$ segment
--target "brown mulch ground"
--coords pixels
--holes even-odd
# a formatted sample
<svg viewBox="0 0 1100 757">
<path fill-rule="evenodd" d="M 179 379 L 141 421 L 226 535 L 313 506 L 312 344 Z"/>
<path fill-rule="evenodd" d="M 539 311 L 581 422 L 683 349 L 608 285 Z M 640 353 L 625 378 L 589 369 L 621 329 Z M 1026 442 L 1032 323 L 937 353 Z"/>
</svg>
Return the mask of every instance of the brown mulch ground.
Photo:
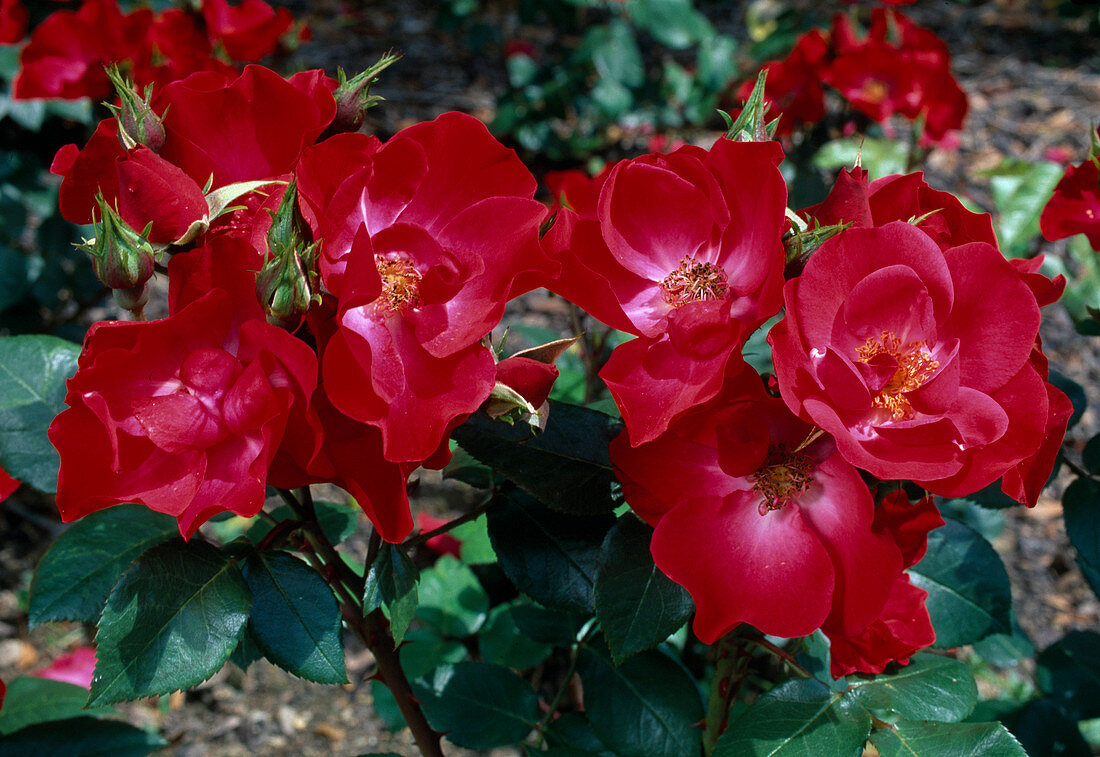
<svg viewBox="0 0 1100 757">
<path fill-rule="evenodd" d="M 1080 22 L 1063 20 L 1025 0 L 960 3 L 922 1 L 906 11 L 942 36 L 955 53 L 955 72 L 970 97 L 971 113 L 957 151 L 933 153 L 926 166 L 929 182 L 992 208 L 988 180 L 976 174 L 1008 157 L 1039 161 L 1051 147 L 1067 147 L 1076 161 L 1084 158 L 1090 121 L 1100 121 L 1100 40 L 1090 37 Z M 368 752 L 416 753 L 407 731 L 392 736 L 370 710 L 370 688 L 359 681 L 371 665 L 370 654 L 348 636 L 348 672 L 353 684 L 331 688 L 300 681 L 261 660 L 245 674 L 230 666 L 191 693 L 123 706 L 133 723 L 155 725 L 173 745 L 163 753 L 191 757 L 265 754 L 352 755 Z M 312 25 L 315 39 L 296 54 L 295 67 L 343 65 L 350 73 L 368 65 L 393 46 L 406 55 L 386 76 L 378 90 L 388 103 L 372 112 L 371 126 L 382 135 L 453 108 L 488 118 L 504 78 L 500 57 L 480 58 L 432 25 L 434 3 L 422 2 L 349 3 L 327 0 L 318 3 L 284 2 Z M 1064 531 L 1058 497 L 1067 480 L 1064 474 L 1033 511 L 1012 510 L 996 544 L 1011 574 L 1018 620 L 1040 649 L 1072 628 L 1098 628 L 1100 604 L 1083 581 Z M 83 627 L 56 623 L 27 632 L 23 597 L 32 568 L 59 528 L 48 501 L 24 490 L 0 507 L 0 677 L 6 679 L 42 668 L 52 657 L 83 641 Z M 1064 312 L 1050 307 L 1041 333 L 1052 364 L 1085 387 L 1091 401 L 1100 404 L 1100 339 L 1076 336 Z M 1076 451 L 1100 428 L 1100 415 L 1092 408 L 1069 439 Z M 703 5 L 724 26 L 740 18 L 740 13 Z M 1065 255 L 1064 244 L 1045 245 L 1047 254 Z M 549 306 L 544 298 L 527 305 L 535 311 Z M 486 3 L 490 13 L 504 14 L 504 7 Z"/>
</svg>

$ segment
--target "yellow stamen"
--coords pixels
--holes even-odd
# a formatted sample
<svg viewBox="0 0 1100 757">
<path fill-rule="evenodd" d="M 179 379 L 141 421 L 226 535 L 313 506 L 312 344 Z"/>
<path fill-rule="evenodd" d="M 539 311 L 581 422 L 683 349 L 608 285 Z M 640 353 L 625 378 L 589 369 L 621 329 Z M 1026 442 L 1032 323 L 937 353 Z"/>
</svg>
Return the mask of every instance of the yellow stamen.
<svg viewBox="0 0 1100 757">
<path fill-rule="evenodd" d="M 895 359 L 898 367 L 891 378 L 872 400 L 872 405 L 886 410 L 894 421 L 911 417 L 912 407 L 906 395 L 922 386 L 936 372 L 940 362 L 931 358 L 931 353 L 923 340 L 916 340 L 902 346 L 899 338 L 891 332 L 884 330 L 879 338 L 869 338 L 857 351 L 859 362 L 868 363 L 877 356 L 885 354 Z"/>
<path fill-rule="evenodd" d="M 762 497 L 758 508 L 760 515 L 766 515 L 768 512 L 781 509 L 807 490 L 813 480 L 809 473 L 813 463 L 807 454 L 784 443 L 769 446 L 768 454 L 760 468 L 748 477 L 753 483 L 753 489 Z"/>
<path fill-rule="evenodd" d="M 712 263 L 699 261 L 689 255 L 681 261 L 678 267 L 662 280 L 660 284 L 665 301 L 674 307 L 679 307 L 690 302 L 726 298 L 729 289 L 728 280 L 723 269 Z"/>
<path fill-rule="evenodd" d="M 415 309 L 420 306 L 419 285 L 422 277 L 409 260 L 398 257 L 387 258 L 380 255 L 376 257 L 376 266 L 382 281 L 382 291 L 377 301 L 382 307 L 391 312 L 403 312 L 409 309 Z"/>
</svg>

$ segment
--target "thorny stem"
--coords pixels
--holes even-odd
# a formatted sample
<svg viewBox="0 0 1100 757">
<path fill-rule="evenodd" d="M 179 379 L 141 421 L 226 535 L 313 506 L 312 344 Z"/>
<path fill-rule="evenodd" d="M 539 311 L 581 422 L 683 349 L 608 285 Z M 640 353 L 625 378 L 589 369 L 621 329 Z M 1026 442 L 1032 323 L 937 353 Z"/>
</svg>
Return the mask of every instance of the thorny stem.
<svg viewBox="0 0 1100 757">
<path fill-rule="evenodd" d="M 747 672 L 750 656 L 742 642 L 742 626 L 733 630 L 718 642 L 716 666 L 711 683 L 703 737 L 704 755 L 710 757 L 719 739 L 726 727 L 733 701 Z"/>
<path fill-rule="evenodd" d="M 815 676 L 786 651 L 765 639 L 761 637 L 747 637 L 746 641 L 761 647 L 772 653 L 805 678 L 814 678 Z"/>
<path fill-rule="evenodd" d="M 412 691 L 411 686 L 401 666 L 395 643 L 386 620 L 379 607 L 364 617 L 361 599 L 349 587 L 357 587 L 362 595 L 362 581 L 343 560 L 332 544 L 328 541 L 318 523 L 309 487 L 304 487 L 298 496 L 288 490 L 278 489 L 279 494 L 304 522 L 307 543 L 304 552 L 316 569 L 330 584 L 341 600 L 341 611 L 348 625 L 372 652 L 377 664 L 376 676 L 392 693 L 421 753 L 427 757 L 443 757 L 440 734 L 432 729 Z"/>
<path fill-rule="evenodd" d="M 565 693 L 568 689 L 576 673 L 581 647 L 597 632 L 598 627 L 593 619 L 583 626 L 579 633 L 571 650 L 569 667 L 559 687 L 551 701 L 547 711 L 536 725 L 535 728 L 538 734 L 537 746 L 541 748 L 545 740 L 545 732 Z"/>
<path fill-rule="evenodd" d="M 476 519 L 487 510 L 493 501 L 493 497 L 490 495 L 468 512 L 430 531 L 424 532 L 403 542 L 401 548 L 407 550 L 418 546 L 435 537 L 448 532 L 458 526 Z"/>
</svg>

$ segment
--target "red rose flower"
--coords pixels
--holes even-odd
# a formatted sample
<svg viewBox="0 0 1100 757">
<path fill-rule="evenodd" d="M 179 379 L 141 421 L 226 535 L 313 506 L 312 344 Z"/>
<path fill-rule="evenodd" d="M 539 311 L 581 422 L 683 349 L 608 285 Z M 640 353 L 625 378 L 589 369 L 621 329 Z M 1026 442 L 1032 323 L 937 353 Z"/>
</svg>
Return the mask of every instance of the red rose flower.
<svg viewBox="0 0 1100 757">
<path fill-rule="evenodd" d="M 26 34 L 29 15 L 25 7 L 17 0 L 0 0 L 0 44 L 13 44 L 21 42 Z"/>
<path fill-rule="evenodd" d="M 911 584 L 906 574 L 900 573 L 895 579 L 880 615 L 858 634 L 850 634 L 826 624 L 822 630 L 830 639 L 831 674 L 836 678 L 856 672 L 878 675 L 891 661 L 906 664 L 913 653 L 934 643 L 935 635 L 925 603 L 927 592 Z M 926 553 L 928 532 L 945 524 L 930 495 L 912 504 L 902 490 L 898 489 L 886 495 L 876 509 L 872 528 L 875 532 L 888 534 L 902 551 L 902 568 L 908 568 L 917 563 Z"/>
<path fill-rule="evenodd" d="M 785 59 L 765 65 L 768 71 L 765 87 L 765 100 L 772 107 L 768 112 L 768 120 L 780 117 L 775 136 L 788 135 L 801 126 L 816 124 L 825 117 L 824 93 L 821 82 L 828 54 L 828 43 L 820 31 L 815 29 L 800 36 Z M 742 84 L 737 93 L 738 99 L 742 102 L 747 101 L 755 84 L 755 78 Z"/>
<path fill-rule="evenodd" d="M 129 59 L 140 65 L 151 54 L 145 41 L 154 16 L 149 9 L 140 9 L 124 15 L 113 0 L 87 0 L 76 13 L 63 10 L 54 12 L 35 28 L 28 43 L 20 54 L 20 69 L 13 82 L 12 96 L 17 99 L 38 98 L 56 98 L 73 99 L 84 97 L 103 99 L 112 96 L 113 90 L 104 70 L 106 64 Z"/>
<path fill-rule="evenodd" d="M 780 238 L 785 228 L 786 186 L 777 167 L 783 155 L 777 143 L 747 143 L 720 139 L 710 151 L 688 146 L 667 155 L 649 155 L 616 164 L 600 190 L 596 218 L 585 218 L 566 207 L 559 211 L 556 224 L 543 242 L 562 265 L 562 274 L 548 286 L 610 326 L 642 337 L 617 348 L 601 373 L 622 412 L 633 444 L 655 439 L 679 414 L 715 396 L 747 333 L 778 310 L 783 261 Z"/>
<path fill-rule="evenodd" d="M 768 334 L 782 394 L 791 409 L 833 435 L 842 454 L 850 462 L 882 479 L 910 479 L 943 496 L 967 495 L 997 479 L 1041 447 L 1050 404 L 1044 380 L 1030 359 L 1039 327 L 1039 306 L 1033 293 L 1015 269 L 993 246 L 978 242 L 941 250 L 925 232 L 897 221 L 881 227 L 848 230 L 825 242 L 811 257 L 800 277 L 787 283 L 784 293 L 787 316 Z"/>
<path fill-rule="evenodd" d="M 495 360 L 481 341 L 500 320 L 506 300 L 518 293 L 517 276 L 547 269 L 538 242 L 538 228 L 546 209 L 532 199 L 536 183 L 514 152 L 500 145 L 477 119 L 453 112 L 404 130 L 384 144 L 363 135 L 339 135 L 310 150 L 297 171 L 303 209 L 325 241 L 320 266 L 325 287 L 340 298 L 339 330 L 329 343 L 323 359 L 326 393 L 340 412 L 381 429 L 387 460 L 417 463 L 435 452 L 451 428 L 485 401 L 495 381 Z"/>
<path fill-rule="evenodd" d="M 151 223 L 149 242 L 165 244 L 177 241 L 196 223 L 208 217 L 208 206 L 201 188 L 180 169 L 143 145 L 127 150 L 121 147 L 117 137 L 118 124 L 113 118 L 102 121 L 84 149 L 77 151 L 75 145 L 68 145 L 59 150 L 51 166 L 51 172 L 64 177 L 59 194 L 59 205 L 63 216 L 73 223 L 86 224 L 99 219 L 96 196 L 100 193 L 130 227 L 139 232 Z"/>
<path fill-rule="evenodd" d="M 810 633 L 826 623 L 856 635 L 879 615 L 902 562 L 900 550 L 887 534 L 872 532 L 874 503 L 858 472 L 838 455 L 831 440 L 824 436 L 806 443 L 813 428 L 791 415 L 781 401 L 767 396 L 759 377 L 750 369 L 729 380 L 717 398 L 680 419 L 654 441 L 632 448 L 622 434 L 610 444 L 611 458 L 628 504 L 655 529 L 651 547 L 657 567 L 690 591 L 697 607 L 693 630 L 705 642 L 710 644 L 743 621 L 769 634 L 791 637 Z"/>
<path fill-rule="evenodd" d="M 1044 238 L 1053 241 L 1081 233 L 1086 235 L 1093 250 L 1100 250 L 1100 169 L 1096 158 L 1077 165 L 1067 166 L 1065 173 L 1055 188 L 1054 193 L 1041 213 L 1040 226 Z"/>
<path fill-rule="evenodd" d="M 202 11 L 211 38 L 222 43 L 228 55 L 237 61 L 256 61 L 274 51 L 282 35 L 289 30 L 293 23 L 293 17 L 284 7 L 276 10 L 262 0 L 244 0 L 236 7 L 232 7 L 224 0 L 203 0 Z"/>
<path fill-rule="evenodd" d="M 800 215 L 824 225 L 847 223 L 859 228 L 882 226 L 893 221 L 916 221 L 915 225 L 922 230 L 943 249 L 971 242 L 984 242 L 996 247 L 997 243 L 989 213 L 970 212 L 952 193 L 932 189 L 923 179 L 923 172 L 882 177 L 868 184 L 866 170 L 857 167 L 851 170 L 842 169 L 825 201 L 800 211 Z"/>
<path fill-rule="evenodd" d="M 35 677 L 59 681 L 89 689 L 92 681 L 96 662 L 96 653 L 94 647 L 79 647 L 71 652 L 59 656 L 46 668 L 31 674 Z"/>
<path fill-rule="evenodd" d="M 236 182 L 273 178 L 292 171 L 304 149 L 315 141 L 335 115 L 336 104 L 332 94 L 335 84 L 317 69 L 294 75 L 288 80 L 261 66 L 250 65 L 235 80 L 214 72 L 201 72 L 166 86 L 153 102 L 153 108 L 163 119 L 166 137 L 160 156 L 178 166 L 202 187 L 212 176 L 214 189 Z"/>
<path fill-rule="evenodd" d="M 99 322 L 89 330 L 75 376 L 68 381 L 67 408 L 52 423 L 48 436 L 61 455 L 57 504 L 66 522 L 121 502 L 136 502 L 178 518 L 182 535 L 188 537 L 206 520 L 221 510 L 252 517 L 262 506 L 269 467 L 293 412 L 301 413 L 317 379 L 315 354 L 302 342 L 263 321 L 251 320 L 237 326 L 231 294 L 217 289 L 164 320 L 145 322 Z"/>
</svg>

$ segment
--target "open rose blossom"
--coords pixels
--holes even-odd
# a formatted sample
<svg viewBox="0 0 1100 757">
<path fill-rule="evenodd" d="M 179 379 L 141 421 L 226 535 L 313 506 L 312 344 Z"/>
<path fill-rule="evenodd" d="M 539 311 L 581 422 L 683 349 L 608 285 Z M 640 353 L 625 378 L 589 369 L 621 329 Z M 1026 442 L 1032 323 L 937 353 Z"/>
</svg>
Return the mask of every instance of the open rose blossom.
<svg viewBox="0 0 1100 757">
<path fill-rule="evenodd" d="M 1086 235 L 1093 250 L 1100 250 L 1100 170 L 1098 159 L 1094 158 L 1078 165 L 1067 166 L 1065 173 L 1055 188 L 1053 195 L 1044 208 L 1040 220 L 1041 231 L 1044 238 L 1053 241 L 1081 233 Z"/>
<path fill-rule="evenodd" d="M 451 112 L 401 131 L 383 145 L 375 138 L 357 134 L 338 135 L 308 150 L 296 174 L 304 213 L 315 226 L 315 235 L 324 239 L 319 269 L 326 288 L 339 298 L 338 331 L 329 342 L 323 359 L 324 387 L 334 406 L 348 416 L 381 429 L 386 458 L 395 462 L 418 462 L 432 455 L 451 429 L 486 400 L 495 382 L 495 359 L 481 340 L 499 323 L 506 301 L 536 282 L 518 286 L 519 275 L 545 270 L 549 265 L 538 243 L 539 225 L 547 210 L 533 199 L 536 182 L 514 153 L 497 142 L 479 120 Z"/>
<path fill-rule="evenodd" d="M 903 221 L 872 228 L 852 228 L 828 240 L 812 255 L 800 277 L 788 282 L 784 291 L 786 317 L 768 334 L 782 395 L 792 411 L 831 434 L 846 460 L 882 479 L 909 479 L 942 496 L 963 496 L 996 481 L 1025 460 L 1034 459 L 1050 436 L 1051 394 L 1043 366 L 1033 359 L 1039 324 L 1039 303 L 1022 270 L 1006 261 L 992 244 L 975 242 L 942 249 L 927 233 Z"/>
<path fill-rule="evenodd" d="M 831 674 L 836 678 L 856 672 L 878 674 L 891 662 L 907 663 L 912 653 L 931 645 L 935 640 L 935 634 L 925 603 L 927 592 L 911 584 L 905 572 L 896 575 L 880 615 L 858 634 L 853 635 L 827 623 L 822 630 L 829 637 Z M 902 489 L 897 489 L 887 494 L 876 508 L 872 531 L 889 534 L 902 552 L 903 569 L 912 567 L 925 555 L 928 532 L 943 525 L 944 521 L 930 495 L 912 504 Z"/>
<path fill-rule="evenodd" d="M 872 530 L 874 502 L 858 472 L 838 455 L 829 436 L 811 437 L 812 427 L 792 415 L 780 400 L 768 396 L 755 372 L 749 368 L 729 380 L 715 400 L 684 416 L 654 441 L 632 448 L 623 434 L 611 443 L 611 457 L 627 501 L 638 515 L 655 527 L 651 548 L 657 567 L 690 592 L 697 606 L 693 630 L 704 642 L 711 643 L 744 621 L 766 633 L 788 637 L 807 635 L 825 623 L 855 637 L 881 614 L 894 580 L 902 570 L 902 551 L 889 534 Z"/>
<path fill-rule="evenodd" d="M 785 227 L 786 186 L 778 168 L 783 153 L 776 142 L 737 142 L 721 138 L 709 151 L 689 145 L 666 155 L 648 155 L 616 164 L 603 182 L 593 216 L 585 216 L 565 206 L 543 244 L 562 264 L 562 274 L 548 286 L 608 325 L 640 337 L 617 347 L 601 374 L 621 410 L 633 445 L 654 439 L 677 417 L 717 394 L 729 366 L 739 367 L 741 345 L 749 332 L 779 309 L 784 255 L 780 239 Z"/>
<path fill-rule="evenodd" d="M 187 538 L 205 521 L 222 510 L 252 517 L 262 508 L 269 466 L 280 445 L 292 410 L 301 414 L 316 382 L 316 359 L 309 347 L 280 329 L 254 319 L 238 324 L 230 294 L 216 289 L 167 318 L 149 322 L 99 322 L 89 330 L 75 376 L 68 381 L 67 408 L 52 423 L 48 436 L 61 455 L 57 503 L 65 522 L 118 503 L 136 502 L 178 518 L 181 533 Z"/>
</svg>

